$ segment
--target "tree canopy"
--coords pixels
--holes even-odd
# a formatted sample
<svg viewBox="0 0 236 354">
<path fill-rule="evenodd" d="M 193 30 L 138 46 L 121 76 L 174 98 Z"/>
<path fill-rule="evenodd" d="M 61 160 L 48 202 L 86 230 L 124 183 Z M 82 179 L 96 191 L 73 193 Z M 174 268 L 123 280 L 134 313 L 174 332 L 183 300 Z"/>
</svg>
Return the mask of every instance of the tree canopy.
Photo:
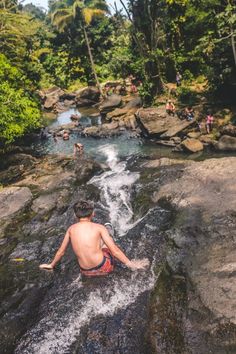
<svg viewBox="0 0 236 354">
<path fill-rule="evenodd" d="M 98 84 L 103 81 L 113 79 L 122 79 L 132 74 L 143 83 L 140 92 L 147 104 L 151 104 L 156 95 L 165 91 L 165 82 L 174 82 L 178 70 L 185 80 L 196 80 L 200 75 L 208 84 L 208 89 L 217 96 L 229 98 L 229 93 L 234 96 L 236 92 L 236 5 L 234 0 L 129 0 L 125 3 L 121 0 L 123 10 L 114 9 L 115 13 L 111 14 L 105 0 L 50 0 L 48 14 L 43 9 L 31 4 L 24 5 L 16 0 L 1 0 L 0 5 L 0 52 L 5 54 L 1 58 L 1 105 L 6 100 L 7 109 L 1 117 L 1 138 L 6 142 L 12 142 L 14 138 L 39 125 L 39 108 L 36 90 L 56 85 L 69 90 L 88 84 Z M 18 111 L 27 112 L 29 119 L 29 125 Z M 17 119 L 18 128 L 9 122 Z M 8 97 L 15 96 L 15 103 L 9 101 Z M 9 77 L 5 74 L 8 69 Z M 9 79 L 14 75 L 14 80 Z"/>
</svg>

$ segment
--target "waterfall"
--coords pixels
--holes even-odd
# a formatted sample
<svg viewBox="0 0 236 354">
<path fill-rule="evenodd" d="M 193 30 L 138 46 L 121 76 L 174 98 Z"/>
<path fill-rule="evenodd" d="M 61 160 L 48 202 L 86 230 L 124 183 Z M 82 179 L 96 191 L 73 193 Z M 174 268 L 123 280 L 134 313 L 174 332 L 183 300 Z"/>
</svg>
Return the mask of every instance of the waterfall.
<svg viewBox="0 0 236 354">
<path fill-rule="evenodd" d="M 47 297 L 43 302 L 41 306 L 41 316 L 37 323 L 35 323 L 21 339 L 18 346 L 15 351 L 15 354 L 59 354 L 70 353 L 70 347 L 75 341 L 82 327 L 88 325 L 91 319 L 99 315 L 107 316 L 111 316 L 119 310 L 128 306 L 135 301 L 140 294 L 153 288 L 157 277 L 157 275 L 152 266 L 147 272 L 132 272 L 126 268 L 121 272 L 116 270 L 113 275 L 98 280 L 92 279 L 89 284 L 81 281 L 81 276 L 75 267 L 74 280 L 68 279 L 65 274 L 56 275 L 53 286 L 48 292 Z M 117 236 L 126 241 L 126 235 L 129 229 L 136 228 L 134 234 L 139 236 L 135 242 L 135 249 L 142 250 L 143 242 L 146 234 L 150 238 L 157 239 L 156 234 L 156 230 L 143 218 L 134 222 L 132 209 L 130 199 L 130 193 L 133 185 L 139 177 L 139 173 L 131 172 L 126 169 L 126 161 L 119 161 L 117 149 L 113 144 L 106 144 L 97 149 L 97 153 L 106 157 L 106 162 L 111 169 L 98 176 L 93 177 L 89 183 L 97 186 L 101 192 L 101 203 L 105 204 L 109 215 L 110 221 L 113 225 L 116 231 Z M 133 257 L 137 253 L 133 249 Z M 156 220 L 155 215 L 152 219 Z M 140 226 L 142 224 L 142 233 Z M 61 281 L 57 284 L 58 279 Z"/>
<path fill-rule="evenodd" d="M 130 203 L 130 192 L 133 185 L 139 177 L 139 173 L 131 172 L 126 169 L 126 161 L 119 161 L 117 147 L 111 144 L 107 144 L 100 147 L 97 152 L 104 155 L 107 163 L 110 168 L 110 170 L 103 173 L 102 175 L 93 177 L 90 181 L 90 183 L 96 185 L 101 191 L 101 201 L 108 211 L 110 220 L 116 232 L 119 236 L 123 234 L 132 227 L 133 212 Z"/>
</svg>

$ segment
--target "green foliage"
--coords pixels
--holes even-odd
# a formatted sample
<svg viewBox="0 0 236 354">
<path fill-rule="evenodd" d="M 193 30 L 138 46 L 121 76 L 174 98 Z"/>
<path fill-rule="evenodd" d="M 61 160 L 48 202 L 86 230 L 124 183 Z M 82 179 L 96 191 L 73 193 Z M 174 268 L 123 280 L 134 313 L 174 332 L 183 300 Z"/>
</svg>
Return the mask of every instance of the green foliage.
<svg viewBox="0 0 236 354">
<path fill-rule="evenodd" d="M 19 70 L 11 65 L 4 55 L 0 54 L 0 109 L 1 113 L 0 118 L 0 137 L 1 145 L 8 144 L 14 141 L 16 138 L 21 136 L 35 128 L 40 126 L 40 112 L 37 104 L 24 90 L 21 86 L 22 84 L 21 80 L 22 74 Z"/>
<path fill-rule="evenodd" d="M 196 92 L 195 92 L 188 87 L 182 86 L 177 89 L 178 100 L 182 103 L 186 105 L 192 106 L 196 104 L 198 100 Z"/>
</svg>

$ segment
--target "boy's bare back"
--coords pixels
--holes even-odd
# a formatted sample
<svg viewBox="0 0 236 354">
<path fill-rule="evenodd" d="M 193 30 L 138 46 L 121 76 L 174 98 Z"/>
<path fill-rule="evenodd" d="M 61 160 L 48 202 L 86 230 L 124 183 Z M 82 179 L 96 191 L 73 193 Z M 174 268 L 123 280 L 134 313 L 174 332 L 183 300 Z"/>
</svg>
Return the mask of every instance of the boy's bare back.
<svg viewBox="0 0 236 354">
<path fill-rule="evenodd" d="M 83 221 L 85 222 L 80 222 L 73 225 L 68 229 L 73 250 L 77 257 L 78 261 L 82 268 L 89 269 L 94 267 L 98 265 L 103 259 L 102 246 L 104 243 L 102 239 L 102 235 L 108 233 L 105 227 L 102 225 L 87 221 Z"/>
<path fill-rule="evenodd" d="M 99 266 L 105 257 L 102 248 L 106 247 L 111 255 L 131 269 L 133 270 L 140 269 L 145 269 L 149 264 L 148 259 L 134 260 L 136 259 L 130 260 L 116 244 L 105 226 L 91 222 L 94 215 L 93 204 L 86 201 L 79 201 L 74 206 L 74 212 L 79 221 L 79 222 L 73 225 L 68 229 L 62 242 L 51 263 L 47 264 L 41 264 L 40 268 L 49 270 L 53 269 L 63 256 L 70 242 L 71 242 L 73 250 L 82 269 L 86 271 Z"/>
</svg>

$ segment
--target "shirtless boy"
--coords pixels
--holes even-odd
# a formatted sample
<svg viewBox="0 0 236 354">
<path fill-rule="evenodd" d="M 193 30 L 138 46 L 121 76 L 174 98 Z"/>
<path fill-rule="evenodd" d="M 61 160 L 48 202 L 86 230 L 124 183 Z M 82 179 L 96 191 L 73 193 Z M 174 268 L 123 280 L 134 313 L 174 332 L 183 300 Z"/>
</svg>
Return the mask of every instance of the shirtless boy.
<svg viewBox="0 0 236 354">
<path fill-rule="evenodd" d="M 92 202 L 80 201 L 74 205 L 74 212 L 79 221 L 68 228 L 63 241 L 54 258 L 50 264 L 44 264 L 40 265 L 40 268 L 45 269 L 53 269 L 63 256 L 70 241 L 71 242 L 73 250 L 78 260 L 82 274 L 89 276 L 105 275 L 113 271 L 114 267 L 114 258 L 117 259 L 129 268 L 133 270 L 140 269 L 144 269 L 149 265 L 149 261 L 147 259 L 135 260 L 129 260 L 119 247 L 116 245 L 105 226 L 92 222 L 92 218 L 94 215 L 94 208 Z"/>
</svg>

